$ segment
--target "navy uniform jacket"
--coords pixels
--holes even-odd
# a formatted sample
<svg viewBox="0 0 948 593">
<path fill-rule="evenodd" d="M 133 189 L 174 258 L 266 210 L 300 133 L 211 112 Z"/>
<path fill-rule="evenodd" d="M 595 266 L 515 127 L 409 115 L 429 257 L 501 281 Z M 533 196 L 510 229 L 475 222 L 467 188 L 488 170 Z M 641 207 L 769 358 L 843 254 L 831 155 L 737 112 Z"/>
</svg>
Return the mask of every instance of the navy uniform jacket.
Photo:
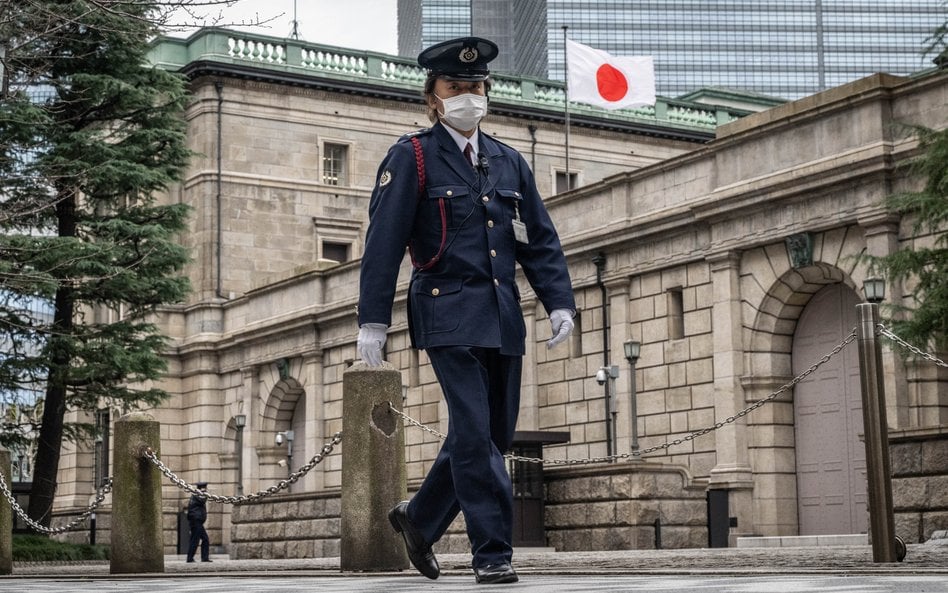
<svg viewBox="0 0 948 593">
<path fill-rule="evenodd" d="M 447 131 L 439 122 L 432 128 L 404 136 L 392 146 L 380 166 L 369 208 L 369 225 L 361 264 L 359 322 L 391 325 L 391 313 L 399 267 L 409 241 L 418 264 L 428 263 L 437 253 L 442 242 L 442 204 L 446 224 L 445 249 L 438 262 L 427 270 L 414 269 L 409 290 L 409 325 L 413 345 L 421 349 L 440 346 L 474 346 L 499 349 L 503 355 L 523 355 L 525 332 L 514 263 L 518 263 L 547 312 L 557 309 L 575 310 L 571 283 L 559 239 L 536 188 L 534 178 L 520 153 L 480 131 L 479 152 L 489 165 L 487 176 L 470 166 Z M 424 193 L 419 196 L 416 158 L 410 137 L 417 137 L 423 147 L 426 179 Z M 516 241 L 513 226 L 517 211 L 527 230 L 528 244 Z"/>
<path fill-rule="evenodd" d="M 207 518 L 206 499 L 193 494 L 190 498 L 187 510 L 187 518 L 190 523 L 195 523 L 204 524 Z"/>
</svg>

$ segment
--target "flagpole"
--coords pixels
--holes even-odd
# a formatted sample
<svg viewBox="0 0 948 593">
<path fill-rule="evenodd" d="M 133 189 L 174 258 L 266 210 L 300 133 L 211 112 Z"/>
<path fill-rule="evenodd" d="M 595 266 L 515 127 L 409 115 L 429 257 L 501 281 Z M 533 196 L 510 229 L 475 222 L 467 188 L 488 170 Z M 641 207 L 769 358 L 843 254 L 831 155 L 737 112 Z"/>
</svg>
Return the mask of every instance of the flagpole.
<svg viewBox="0 0 948 593">
<path fill-rule="evenodd" d="M 566 30 L 569 29 L 569 25 L 563 25 L 563 91 L 567 94 L 563 103 L 563 107 L 566 118 L 566 191 L 573 189 L 573 185 L 570 181 L 569 170 L 569 56 L 566 50 Z"/>
</svg>

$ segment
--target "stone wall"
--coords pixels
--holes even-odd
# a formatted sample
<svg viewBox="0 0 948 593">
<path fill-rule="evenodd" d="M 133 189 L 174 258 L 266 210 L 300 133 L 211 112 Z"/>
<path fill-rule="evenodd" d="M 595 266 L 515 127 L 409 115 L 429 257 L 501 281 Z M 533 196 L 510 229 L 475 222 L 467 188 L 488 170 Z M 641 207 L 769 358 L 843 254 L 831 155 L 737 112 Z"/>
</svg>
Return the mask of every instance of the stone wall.
<svg viewBox="0 0 948 593">
<path fill-rule="evenodd" d="M 273 497 L 258 503 L 235 506 L 232 513 L 232 529 L 229 553 L 232 559 L 253 558 L 303 558 L 339 556 L 340 518 L 341 501 L 338 493 L 313 495 L 286 495 Z M 379 528 L 389 528 L 381 517 Z"/>
<path fill-rule="evenodd" d="M 653 549 L 655 542 L 655 520 L 660 518 L 663 548 L 703 547 L 707 544 L 705 485 L 695 481 L 680 467 L 648 462 L 630 463 L 626 462 L 592 468 L 556 468 L 545 471 L 546 495 L 545 519 L 548 545 L 560 551 L 633 549 Z M 338 556 L 340 545 L 340 499 L 337 493 L 316 495 L 286 495 L 274 497 L 258 503 L 233 507 L 230 558 L 297 558 Z M 470 548 L 464 526 L 463 516 L 459 516 L 435 547 L 436 553 L 470 553 Z M 379 517 L 378 530 L 390 530 L 386 517 Z"/>
<path fill-rule="evenodd" d="M 948 428 L 941 428 L 909 430 L 889 433 L 890 461 L 896 533 L 907 543 L 919 543 L 927 541 L 934 531 L 948 529 Z"/>
<path fill-rule="evenodd" d="M 655 546 L 655 520 L 660 518 L 662 548 L 702 547 L 708 545 L 705 485 L 695 483 L 681 467 L 649 462 L 620 462 L 609 465 L 579 469 L 547 470 L 546 475 L 547 495 L 545 511 L 548 543 L 559 551 L 649 549 Z"/>
</svg>

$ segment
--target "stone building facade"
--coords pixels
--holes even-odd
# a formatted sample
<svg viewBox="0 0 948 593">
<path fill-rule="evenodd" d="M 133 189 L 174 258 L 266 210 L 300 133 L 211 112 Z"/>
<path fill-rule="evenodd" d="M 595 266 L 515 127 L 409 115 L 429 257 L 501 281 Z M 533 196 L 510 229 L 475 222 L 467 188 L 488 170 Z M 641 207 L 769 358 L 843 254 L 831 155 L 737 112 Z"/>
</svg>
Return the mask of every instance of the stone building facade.
<svg viewBox="0 0 948 593">
<path fill-rule="evenodd" d="M 903 123 L 940 128 L 948 122 L 948 74 L 942 71 L 911 79 L 879 75 L 758 113 L 662 101 L 651 111 L 608 113 L 576 106 L 568 151 L 579 188 L 555 192 L 565 171 L 562 114 L 552 85 L 539 81 L 497 78 L 485 130 L 520 150 L 531 164 L 566 251 L 579 309 L 576 330 L 566 349 L 545 350 L 549 321 L 524 281 L 520 284 L 528 332 L 519 430 L 567 432 L 569 441 L 545 447 L 544 457 L 570 460 L 620 456 L 616 461 L 548 467 L 545 472 L 546 540 L 559 550 L 651 547 L 658 518 L 666 548 L 708 545 L 708 491 L 724 492 L 730 540 L 738 536 L 866 532 L 865 486 L 860 469 L 861 408 L 854 346 L 845 347 L 799 385 L 780 389 L 849 336 L 866 271 L 859 254 L 886 254 L 906 243 L 931 241 L 882 209 L 882 196 L 916 184 L 897 166 L 918 152 Z M 263 490 L 312 457 L 342 425 L 342 374 L 355 358 L 359 257 L 368 199 L 383 152 L 401 133 L 428 124 L 418 94 L 419 72 L 396 59 L 208 30 L 184 41 L 159 41 L 154 61 L 189 75 L 195 100 L 186 114 L 195 160 L 183 184 L 167 196 L 194 206 L 191 231 L 183 239 L 195 256 L 187 272 L 195 289 L 189 303 L 160 311 L 156 320 L 173 339 L 168 376 L 160 384 L 172 397 L 152 414 L 161 422 L 163 460 L 187 481 L 208 480 L 212 493 L 233 494 Z M 236 556 L 293 557 L 337 554 L 341 456 L 332 455 L 283 494 L 256 506 L 211 505 L 210 536 Z M 948 425 L 946 374 L 933 364 L 902 359 L 889 348 L 885 355 L 889 427 L 916 443 Z M 435 429 L 445 431 L 448 416 L 426 354 L 410 349 L 404 311 L 408 266 L 401 273 L 386 358 L 402 373 L 405 413 Z M 64 518 L 85 505 L 91 492 L 91 452 L 83 448 L 64 454 L 58 513 Z M 440 445 L 436 437 L 405 426 L 408 486 L 419 483 Z M 913 542 L 946 527 L 944 515 L 913 505 L 902 536 Z M 187 497 L 170 483 L 164 487 L 169 551 L 175 540 L 175 517 Z M 459 523 L 439 546 L 460 551 L 466 542 Z M 624 359 L 623 344 L 639 341 L 642 349 L 634 368 Z M 737 413 L 762 397 L 773 400 L 741 418 Z M 618 376 L 599 385 L 596 372 L 614 367 Z M 889 283 L 888 298 L 897 303 L 903 288 Z M 640 459 L 628 455 L 634 446 L 651 452 Z"/>
</svg>

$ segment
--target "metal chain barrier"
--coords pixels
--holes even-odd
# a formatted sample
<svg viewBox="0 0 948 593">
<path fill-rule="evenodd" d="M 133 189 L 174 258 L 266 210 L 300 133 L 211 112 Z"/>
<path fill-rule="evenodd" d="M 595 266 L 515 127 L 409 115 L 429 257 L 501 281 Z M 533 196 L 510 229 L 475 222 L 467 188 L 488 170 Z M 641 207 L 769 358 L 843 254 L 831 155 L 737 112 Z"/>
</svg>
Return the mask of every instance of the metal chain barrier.
<svg viewBox="0 0 948 593">
<path fill-rule="evenodd" d="M 183 490 L 211 501 L 221 503 L 227 503 L 237 505 L 255 501 L 272 495 L 286 488 L 295 483 L 302 477 L 325 459 L 342 440 L 342 432 L 337 432 L 308 463 L 302 466 L 298 470 L 276 484 L 264 490 L 242 496 L 226 496 L 210 494 L 183 480 L 168 468 L 156 455 L 150 447 L 144 449 L 143 456 L 150 460 L 166 476 L 176 485 Z"/>
<path fill-rule="evenodd" d="M 931 354 L 923 351 L 915 346 L 908 343 L 888 329 L 881 323 L 877 324 L 878 333 L 888 338 L 904 348 L 912 352 L 919 357 L 926 359 L 944 368 L 948 368 L 948 364 Z"/>
<path fill-rule="evenodd" d="M 770 394 L 731 416 L 710 426 L 701 429 L 682 437 L 658 445 L 621 454 L 581 459 L 547 459 L 526 457 L 509 454 L 504 456 L 507 460 L 552 465 L 573 465 L 609 462 L 641 456 L 661 450 L 665 450 L 692 440 L 712 432 L 732 423 L 774 399 L 779 395 L 795 386 L 841 351 L 845 347 L 856 339 L 858 331 L 854 327 L 850 334 L 827 354 L 814 364 L 787 383 Z M 425 425 L 396 409 L 392 402 L 388 402 L 391 411 L 412 425 L 444 441 L 446 435 Z"/>
<path fill-rule="evenodd" d="M 97 495 L 93 502 L 85 511 L 72 521 L 65 525 L 54 528 L 45 527 L 30 518 L 18 503 L 6 483 L 6 477 L 0 471 L 0 491 L 10 504 L 14 512 L 35 531 L 49 535 L 54 535 L 63 533 L 71 530 L 92 515 L 105 498 L 112 488 L 112 480 L 110 477 L 106 484 L 97 491 Z"/>
</svg>

